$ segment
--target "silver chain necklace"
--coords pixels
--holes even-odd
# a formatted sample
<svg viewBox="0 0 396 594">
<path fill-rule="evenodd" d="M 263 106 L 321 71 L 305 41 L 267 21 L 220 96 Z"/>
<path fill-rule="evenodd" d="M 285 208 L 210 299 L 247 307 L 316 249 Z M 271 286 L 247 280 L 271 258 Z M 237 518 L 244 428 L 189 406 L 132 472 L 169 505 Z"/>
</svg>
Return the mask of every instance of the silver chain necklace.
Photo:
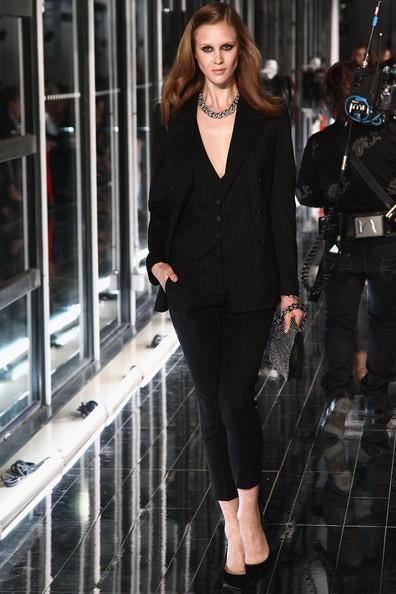
<svg viewBox="0 0 396 594">
<path fill-rule="evenodd" d="M 217 112 L 207 106 L 204 100 L 202 91 L 200 92 L 198 98 L 198 105 L 201 110 L 207 115 L 212 118 L 217 119 L 221 119 L 227 117 L 232 114 L 236 111 L 240 96 L 238 92 L 234 99 L 230 105 L 230 106 L 223 110 L 224 111 Z"/>
</svg>

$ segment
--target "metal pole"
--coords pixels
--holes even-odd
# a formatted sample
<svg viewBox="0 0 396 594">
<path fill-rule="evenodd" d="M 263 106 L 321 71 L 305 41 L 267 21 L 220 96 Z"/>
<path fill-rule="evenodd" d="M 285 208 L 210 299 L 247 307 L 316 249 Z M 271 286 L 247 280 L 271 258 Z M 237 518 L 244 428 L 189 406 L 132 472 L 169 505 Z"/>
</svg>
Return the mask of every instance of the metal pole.
<svg viewBox="0 0 396 594">
<path fill-rule="evenodd" d="M 35 63 L 36 71 L 36 97 L 37 147 L 37 173 L 38 181 L 37 186 L 39 198 L 39 227 L 40 231 L 39 264 L 42 272 L 39 310 L 42 354 L 40 358 L 40 378 L 38 378 L 38 390 L 42 397 L 42 403 L 50 407 L 51 401 L 51 353 L 49 327 L 50 309 L 49 274 L 48 227 L 47 184 L 46 151 L 46 133 L 45 94 L 43 17 L 44 1 L 38 0 L 35 5 L 33 28 L 34 32 Z"/>
<path fill-rule="evenodd" d="M 339 59 L 340 47 L 340 38 L 339 21 L 340 17 L 339 10 L 339 0 L 332 0 L 331 19 L 331 37 L 330 58 L 331 65 L 340 60 Z"/>
</svg>

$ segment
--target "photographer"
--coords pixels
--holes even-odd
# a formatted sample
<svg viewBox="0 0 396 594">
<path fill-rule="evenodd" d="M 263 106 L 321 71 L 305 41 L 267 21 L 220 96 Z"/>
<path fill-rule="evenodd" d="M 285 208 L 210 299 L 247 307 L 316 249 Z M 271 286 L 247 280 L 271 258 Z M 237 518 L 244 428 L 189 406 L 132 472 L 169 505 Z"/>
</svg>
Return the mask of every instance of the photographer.
<svg viewBox="0 0 396 594">
<path fill-rule="evenodd" d="M 355 345 L 355 332 L 360 300 L 367 280 L 369 296 L 368 306 L 369 326 L 367 372 L 360 385 L 370 417 L 374 422 L 387 423 L 391 418 L 392 412 L 388 399 L 388 388 L 396 355 L 396 227 L 392 228 L 382 215 L 389 210 L 350 163 L 341 184 L 339 184 L 343 150 L 347 142 L 346 117 L 344 111 L 344 102 L 350 91 L 355 65 L 351 63 L 337 63 L 326 72 L 324 83 L 325 100 L 336 123 L 309 138 L 304 154 L 298 181 L 298 198 L 301 204 L 313 207 L 324 207 L 326 213 L 332 209 L 341 214 L 341 233 L 340 254 L 336 248 L 326 253 L 324 266 L 334 259 L 335 265 L 329 284 L 325 288 L 325 372 L 322 383 L 328 402 L 335 401 L 334 409 L 345 416 L 349 409 L 354 390 L 352 373 Z M 391 198 L 396 201 L 396 121 L 392 120 L 380 127 L 375 127 L 354 123 L 351 132 L 350 153 L 360 160 Z"/>
</svg>

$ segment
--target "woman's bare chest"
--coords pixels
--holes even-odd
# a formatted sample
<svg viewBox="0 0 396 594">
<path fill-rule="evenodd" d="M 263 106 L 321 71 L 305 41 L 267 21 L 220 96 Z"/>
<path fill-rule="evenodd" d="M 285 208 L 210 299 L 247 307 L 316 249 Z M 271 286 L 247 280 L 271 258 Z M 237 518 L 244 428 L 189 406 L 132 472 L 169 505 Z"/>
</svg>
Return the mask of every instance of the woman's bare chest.
<svg viewBox="0 0 396 594">
<path fill-rule="evenodd" d="M 226 169 L 228 156 L 234 128 L 235 118 L 235 114 L 221 120 L 210 119 L 206 114 L 202 114 L 198 112 L 197 120 L 199 132 L 207 155 L 215 171 L 220 178 L 224 176 Z"/>
</svg>

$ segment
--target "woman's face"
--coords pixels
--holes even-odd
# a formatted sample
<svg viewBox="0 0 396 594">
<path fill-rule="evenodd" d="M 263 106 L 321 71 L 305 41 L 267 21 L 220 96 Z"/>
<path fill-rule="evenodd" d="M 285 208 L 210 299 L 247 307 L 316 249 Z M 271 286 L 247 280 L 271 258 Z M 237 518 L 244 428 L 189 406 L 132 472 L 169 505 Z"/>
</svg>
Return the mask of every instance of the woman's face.
<svg viewBox="0 0 396 594">
<path fill-rule="evenodd" d="M 220 23 L 212 25 L 203 25 L 196 30 L 195 37 L 195 57 L 200 68 L 207 80 L 220 87 L 225 87 L 234 81 L 234 73 L 238 65 L 239 53 L 239 45 L 235 29 L 226 23 Z"/>
</svg>

